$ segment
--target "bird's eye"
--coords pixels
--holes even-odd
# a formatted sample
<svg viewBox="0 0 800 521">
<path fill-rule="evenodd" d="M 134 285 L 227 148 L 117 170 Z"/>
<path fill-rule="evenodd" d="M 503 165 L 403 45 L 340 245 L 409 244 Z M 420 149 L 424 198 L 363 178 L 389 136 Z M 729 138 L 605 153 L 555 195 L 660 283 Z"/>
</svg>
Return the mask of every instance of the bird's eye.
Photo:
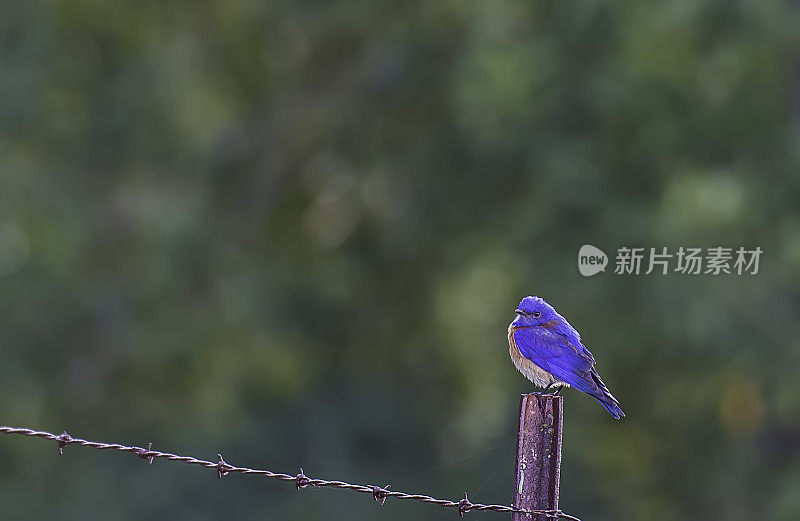
<svg viewBox="0 0 800 521">
<path fill-rule="evenodd" d="M 534 311 L 532 314 L 533 317 L 535 318 L 539 318 L 541 314 L 539 311 Z"/>
</svg>

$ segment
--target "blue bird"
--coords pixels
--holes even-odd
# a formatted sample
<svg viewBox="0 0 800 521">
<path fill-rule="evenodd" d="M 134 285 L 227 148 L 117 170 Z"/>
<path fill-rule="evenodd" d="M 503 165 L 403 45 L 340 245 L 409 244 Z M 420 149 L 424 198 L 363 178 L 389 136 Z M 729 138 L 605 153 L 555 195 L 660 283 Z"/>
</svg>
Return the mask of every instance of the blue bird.
<svg viewBox="0 0 800 521">
<path fill-rule="evenodd" d="M 581 342 L 580 334 L 549 304 L 542 298 L 534 296 L 524 297 L 515 311 L 517 316 L 509 325 L 508 334 L 510 356 L 517 369 L 536 386 L 544 388 L 544 393 L 552 388 L 572 387 L 592 396 L 617 420 L 625 415 L 618 402 L 605 385 L 594 367 L 595 359 Z"/>
</svg>

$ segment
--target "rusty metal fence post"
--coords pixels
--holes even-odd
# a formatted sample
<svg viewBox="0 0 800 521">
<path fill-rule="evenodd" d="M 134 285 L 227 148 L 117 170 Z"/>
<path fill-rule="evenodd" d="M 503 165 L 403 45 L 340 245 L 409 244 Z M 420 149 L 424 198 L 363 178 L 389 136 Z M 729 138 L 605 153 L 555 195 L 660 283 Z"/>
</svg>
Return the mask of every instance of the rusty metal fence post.
<svg viewBox="0 0 800 521">
<path fill-rule="evenodd" d="M 521 396 L 519 414 L 515 484 L 512 506 L 528 510 L 558 510 L 558 503 L 561 456 L 563 415 L 562 411 L 563 397 L 559 396 L 530 394 Z M 549 516 L 512 513 L 512 521 L 553 521 Z"/>
</svg>

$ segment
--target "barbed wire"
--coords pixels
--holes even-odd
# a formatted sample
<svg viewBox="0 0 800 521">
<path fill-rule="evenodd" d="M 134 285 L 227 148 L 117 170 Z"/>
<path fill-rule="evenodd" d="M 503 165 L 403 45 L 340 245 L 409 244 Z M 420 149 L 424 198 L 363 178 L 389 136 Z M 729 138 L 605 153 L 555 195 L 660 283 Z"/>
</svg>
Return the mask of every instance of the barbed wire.
<svg viewBox="0 0 800 521">
<path fill-rule="evenodd" d="M 219 478 L 232 473 L 258 476 L 294 483 L 298 491 L 309 486 L 333 488 L 371 494 L 374 500 L 382 506 L 387 498 L 393 498 L 401 500 L 411 500 L 443 507 L 457 508 L 460 516 L 472 511 L 489 511 L 547 516 L 554 519 L 563 519 L 571 521 L 581 520 L 560 510 L 527 510 L 505 505 L 472 503 L 465 492 L 463 499 L 456 501 L 441 499 L 421 494 L 412 494 L 391 490 L 389 485 L 384 486 L 353 484 L 337 480 L 328 480 L 306 476 L 301 466 L 297 475 L 275 472 L 268 470 L 235 466 L 226 462 L 221 454 L 217 454 L 217 463 L 189 456 L 184 456 L 152 449 L 152 443 L 148 443 L 147 448 L 111 443 L 96 442 L 70 436 L 66 431 L 59 435 L 44 431 L 39 431 L 32 429 L 0 426 L 0 433 L 41 438 L 57 442 L 59 454 L 63 454 L 64 447 L 74 444 L 99 450 L 110 450 L 134 454 L 152 464 L 155 459 L 164 459 L 216 470 Z"/>
</svg>

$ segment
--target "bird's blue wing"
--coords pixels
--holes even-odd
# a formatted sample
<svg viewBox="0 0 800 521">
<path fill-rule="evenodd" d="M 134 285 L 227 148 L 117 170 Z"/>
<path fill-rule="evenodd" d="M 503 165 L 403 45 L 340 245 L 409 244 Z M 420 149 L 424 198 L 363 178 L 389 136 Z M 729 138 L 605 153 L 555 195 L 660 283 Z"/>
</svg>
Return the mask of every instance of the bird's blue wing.
<svg viewBox="0 0 800 521">
<path fill-rule="evenodd" d="M 565 336 L 543 327 L 525 327 L 514 331 L 514 339 L 522 355 L 558 379 L 583 392 L 593 394 L 597 392 L 598 388 L 591 376 L 594 359 L 588 351 L 579 341 L 575 341 L 576 345 Z"/>
</svg>

